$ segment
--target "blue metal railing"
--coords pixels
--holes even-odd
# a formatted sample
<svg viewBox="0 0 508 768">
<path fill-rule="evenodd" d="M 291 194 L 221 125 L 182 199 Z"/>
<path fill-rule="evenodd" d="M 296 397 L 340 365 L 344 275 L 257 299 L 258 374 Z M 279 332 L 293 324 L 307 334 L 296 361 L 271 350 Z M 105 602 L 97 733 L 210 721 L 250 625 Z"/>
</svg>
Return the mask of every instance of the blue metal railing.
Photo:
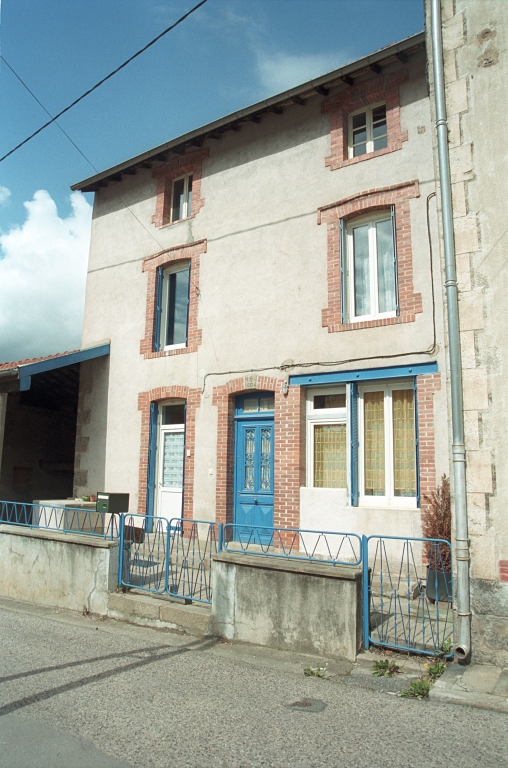
<svg viewBox="0 0 508 768">
<path fill-rule="evenodd" d="M 371 644 L 404 651 L 429 655 L 442 654 L 451 659 L 453 635 L 453 576 L 451 568 L 451 543 L 445 540 L 386 536 L 371 536 L 362 538 L 364 643 L 366 648 Z"/>
<path fill-rule="evenodd" d="M 259 526 L 228 524 L 224 526 L 224 538 L 223 547 L 225 551 L 282 558 L 335 565 L 359 566 L 362 559 L 361 537 L 353 533 Z"/>
<path fill-rule="evenodd" d="M 222 539 L 222 526 L 214 522 L 176 518 L 169 521 L 165 518 L 140 515 L 122 515 L 120 522 L 120 548 L 119 581 L 122 586 L 168 595 L 195 602 L 212 603 L 211 566 L 213 555 L 220 551 Z"/>
<path fill-rule="evenodd" d="M 119 524 L 118 515 L 100 512 L 92 509 L 65 507 L 6 501 L 0 501 L 0 524 L 7 524 L 26 527 L 32 529 L 57 531 L 69 534 L 80 534 L 108 539 L 114 539 L 119 537 Z"/>
</svg>

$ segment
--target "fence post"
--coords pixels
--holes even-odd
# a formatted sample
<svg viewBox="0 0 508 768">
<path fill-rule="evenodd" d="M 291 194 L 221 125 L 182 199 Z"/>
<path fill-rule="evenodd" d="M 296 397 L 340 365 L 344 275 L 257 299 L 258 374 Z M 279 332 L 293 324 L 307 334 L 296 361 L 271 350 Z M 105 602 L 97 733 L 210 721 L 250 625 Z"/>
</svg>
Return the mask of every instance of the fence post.
<svg viewBox="0 0 508 768">
<path fill-rule="evenodd" d="M 222 523 L 219 523 L 218 546 L 218 553 L 222 552 L 223 548 L 224 534 L 224 527 Z"/>
<path fill-rule="evenodd" d="M 369 640 L 370 628 L 370 608 L 369 585 L 369 573 L 368 550 L 368 538 L 364 535 L 362 535 L 361 549 L 362 559 L 362 589 L 363 635 L 364 650 L 368 650 L 370 646 Z"/>
<path fill-rule="evenodd" d="M 121 513 L 119 517 L 119 561 L 118 584 L 122 586 L 123 580 L 123 562 L 124 554 L 123 556 L 124 548 L 124 513 Z"/>
</svg>

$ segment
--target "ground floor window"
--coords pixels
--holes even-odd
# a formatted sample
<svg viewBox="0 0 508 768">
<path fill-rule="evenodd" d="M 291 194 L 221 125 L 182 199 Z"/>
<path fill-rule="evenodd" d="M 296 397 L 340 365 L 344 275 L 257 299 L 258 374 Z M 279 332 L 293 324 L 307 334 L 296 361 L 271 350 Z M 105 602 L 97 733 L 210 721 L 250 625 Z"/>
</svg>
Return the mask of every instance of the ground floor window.
<svg viewBox="0 0 508 768">
<path fill-rule="evenodd" d="M 361 385 L 349 384 L 335 387 L 308 389 L 306 410 L 307 432 L 307 486 L 317 488 L 347 488 L 353 504 L 377 506 L 417 506 L 418 485 L 417 470 L 417 438 L 414 381 L 393 381 Z"/>
</svg>

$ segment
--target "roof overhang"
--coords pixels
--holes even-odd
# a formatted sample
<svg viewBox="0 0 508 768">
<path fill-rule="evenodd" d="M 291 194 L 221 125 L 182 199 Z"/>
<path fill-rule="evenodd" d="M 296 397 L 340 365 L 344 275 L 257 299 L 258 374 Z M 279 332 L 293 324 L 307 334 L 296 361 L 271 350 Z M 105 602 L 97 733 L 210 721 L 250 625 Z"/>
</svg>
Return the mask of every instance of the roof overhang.
<svg viewBox="0 0 508 768">
<path fill-rule="evenodd" d="M 61 355 L 38 361 L 18 365 L 14 364 L 12 368 L 7 368 L 0 371 L 0 393 L 5 393 L 19 391 L 26 391 L 30 389 L 32 376 L 42 373 L 96 358 L 109 355 L 110 351 L 110 342 L 105 342 L 98 345 L 73 352 L 65 353 Z"/>
<path fill-rule="evenodd" d="M 187 150 L 202 146 L 206 139 L 220 139 L 226 131 L 238 131 L 243 123 L 254 122 L 259 123 L 263 116 L 270 114 L 281 114 L 287 106 L 297 104 L 303 106 L 307 99 L 318 94 L 326 96 L 331 88 L 338 86 L 349 89 L 354 83 L 354 79 L 369 71 L 378 74 L 382 72 L 382 66 L 396 59 L 406 63 L 410 53 L 423 46 L 425 42 L 425 33 L 422 32 L 385 47 L 369 55 L 294 88 L 233 113 L 185 134 L 71 186 L 72 190 L 91 192 L 107 186 L 109 182 L 121 182 L 123 174 L 134 175 L 137 169 L 149 169 L 157 162 L 164 163 L 172 156 L 183 155 Z"/>
</svg>

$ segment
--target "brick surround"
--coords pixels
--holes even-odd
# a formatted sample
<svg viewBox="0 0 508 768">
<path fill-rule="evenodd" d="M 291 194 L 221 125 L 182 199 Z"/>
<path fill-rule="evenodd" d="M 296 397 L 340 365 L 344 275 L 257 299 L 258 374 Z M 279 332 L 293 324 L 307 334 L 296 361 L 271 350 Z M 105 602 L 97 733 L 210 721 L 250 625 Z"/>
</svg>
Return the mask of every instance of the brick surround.
<svg viewBox="0 0 508 768">
<path fill-rule="evenodd" d="M 146 358 L 164 357 L 192 352 L 196 351 L 202 340 L 202 330 L 197 326 L 198 317 L 200 256 L 207 251 L 207 240 L 201 240 L 193 243 L 172 247 L 145 259 L 142 266 L 143 271 L 148 273 L 145 327 L 145 335 L 140 344 L 140 352 Z M 157 291 L 157 269 L 160 265 L 164 267 L 179 261 L 190 261 L 190 286 L 188 316 L 188 338 L 186 347 L 177 349 L 154 351 L 155 339 Z"/>
<path fill-rule="evenodd" d="M 408 79 L 407 70 L 402 70 L 395 73 L 377 77 L 342 91 L 331 98 L 323 102 L 321 111 L 330 113 L 331 131 L 331 154 L 325 160 L 325 165 L 334 170 L 401 149 L 403 144 L 408 138 L 407 130 L 402 131 L 400 125 L 400 112 L 399 85 Z M 388 140 L 387 147 L 353 158 L 348 158 L 348 117 L 350 113 L 378 102 L 384 102 L 386 106 L 387 132 Z"/>
<path fill-rule="evenodd" d="M 183 517 L 189 519 L 193 518 L 193 500 L 194 482 L 195 428 L 196 410 L 199 406 L 201 393 L 199 389 L 193 389 L 183 386 L 171 386 L 158 388 L 138 394 L 138 408 L 141 412 L 141 431 L 140 456 L 138 506 L 138 514 L 146 514 L 148 471 L 148 462 L 150 431 L 150 403 L 159 402 L 172 398 L 185 399 L 186 405 L 184 480 Z"/>
<path fill-rule="evenodd" d="M 177 157 L 153 171 L 153 175 L 157 180 L 156 211 L 152 218 L 152 223 L 158 227 L 171 225 L 178 222 L 171 222 L 172 190 L 174 180 L 188 174 L 193 174 L 192 187 L 192 204 L 191 215 L 187 218 L 193 218 L 204 205 L 205 201 L 201 194 L 202 162 L 209 156 L 209 148 L 207 147 Z"/>
<path fill-rule="evenodd" d="M 328 306 L 322 312 L 322 324 L 330 333 L 352 330 L 414 322 L 416 314 L 422 312 L 422 303 L 421 294 L 413 291 L 413 279 L 410 212 L 409 200 L 420 196 L 418 181 L 411 181 L 406 183 L 370 190 L 350 196 L 342 200 L 320 208 L 318 212 L 318 224 L 325 222 L 328 227 Z M 397 316 L 350 323 L 342 323 L 341 288 L 341 254 L 340 219 L 348 220 L 361 215 L 387 209 L 395 205 L 399 313 Z"/>
<path fill-rule="evenodd" d="M 508 582 L 508 560 L 500 560 L 499 563 L 499 577 L 500 581 Z"/>
<path fill-rule="evenodd" d="M 258 375 L 255 390 L 262 391 L 273 391 L 275 400 L 274 421 L 274 526 L 299 527 L 300 515 L 300 486 L 305 484 L 305 397 L 303 388 L 290 386 L 287 395 L 282 394 L 283 380 Z M 218 409 L 217 463 L 216 478 L 216 522 L 233 523 L 234 447 L 234 416 L 236 396 L 252 389 L 247 387 L 243 376 L 213 389 L 213 403 Z"/>
<path fill-rule="evenodd" d="M 441 390 L 441 373 L 421 375 L 417 377 L 418 436 L 420 485 L 420 506 L 423 514 L 428 506 L 425 497 L 431 495 L 436 489 L 437 484 L 435 458 L 435 437 L 434 392 Z"/>
</svg>

